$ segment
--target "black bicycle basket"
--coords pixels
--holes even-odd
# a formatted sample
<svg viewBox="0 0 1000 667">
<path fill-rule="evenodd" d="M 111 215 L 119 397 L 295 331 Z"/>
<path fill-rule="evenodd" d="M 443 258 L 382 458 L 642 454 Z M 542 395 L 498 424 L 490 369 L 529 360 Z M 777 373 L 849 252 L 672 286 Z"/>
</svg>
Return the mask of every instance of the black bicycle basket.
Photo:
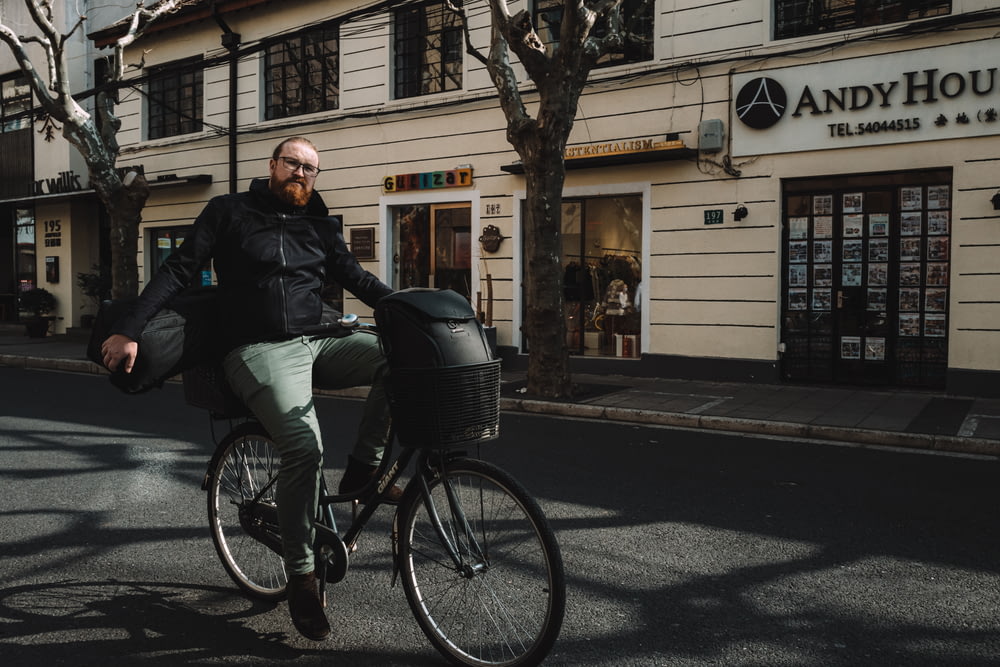
<svg viewBox="0 0 1000 667">
<path fill-rule="evenodd" d="M 388 361 L 389 371 L 386 386 L 395 431 L 401 444 L 408 447 L 452 448 L 497 439 L 499 432 L 500 359 L 493 359 L 485 333 L 466 299 L 454 291 L 422 288 L 413 288 L 396 292 L 380 300 L 375 310 L 383 351 Z"/>
</svg>

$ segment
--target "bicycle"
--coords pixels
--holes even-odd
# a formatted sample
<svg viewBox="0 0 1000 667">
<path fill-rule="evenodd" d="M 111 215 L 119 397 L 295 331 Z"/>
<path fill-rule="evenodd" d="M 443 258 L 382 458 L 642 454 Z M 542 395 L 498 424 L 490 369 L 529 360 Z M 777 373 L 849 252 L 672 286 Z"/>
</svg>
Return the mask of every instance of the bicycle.
<svg viewBox="0 0 1000 667">
<path fill-rule="evenodd" d="M 499 359 L 434 372 L 434 402 L 462 401 L 465 414 L 449 431 L 433 427 L 417 436 L 423 445 L 391 448 L 398 431 L 394 426 L 380 469 L 364 489 L 352 495 L 330 495 L 323 480 L 317 509 L 315 549 L 321 596 L 325 604 L 326 584 L 342 581 L 348 570 L 350 557 L 365 526 L 412 462 L 414 468 L 392 520 L 391 543 L 393 558 L 392 587 L 400 579 L 412 613 L 429 642 L 453 664 L 475 666 L 523 666 L 539 664 L 549 653 L 560 631 L 565 609 L 565 576 L 558 542 L 539 504 L 515 478 L 495 465 L 470 456 L 460 447 L 494 439 L 499 432 Z M 221 369 L 201 369 L 185 375 L 185 393 L 191 403 L 210 408 L 214 418 L 241 419 L 218 443 L 203 480 L 213 543 L 226 571 L 239 588 L 252 597 L 275 602 L 284 598 L 287 579 L 283 566 L 274 487 L 280 460 L 275 446 L 261 425 L 219 384 Z M 419 403 L 429 399 L 421 386 L 404 377 L 402 385 L 413 384 L 412 395 L 390 396 L 394 425 L 401 401 Z M 346 530 L 339 531 L 332 508 L 337 503 L 352 503 L 352 519 Z M 487 421 L 468 417 L 469 392 L 483 394 L 470 400 L 487 406 Z M 421 418 L 416 428 L 427 428 L 424 404 L 414 410 Z M 207 387 L 211 398 L 192 397 Z M 427 437 L 451 439 L 446 443 L 427 441 Z M 188 392 L 189 383 L 202 389 Z"/>
</svg>

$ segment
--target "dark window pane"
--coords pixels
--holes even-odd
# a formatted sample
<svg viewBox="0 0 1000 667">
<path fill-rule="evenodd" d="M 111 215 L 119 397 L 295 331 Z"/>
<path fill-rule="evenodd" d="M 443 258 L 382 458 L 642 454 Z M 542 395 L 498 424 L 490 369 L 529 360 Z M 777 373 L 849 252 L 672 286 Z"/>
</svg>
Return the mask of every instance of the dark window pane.
<svg viewBox="0 0 1000 667">
<path fill-rule="evenodd" d="M 339 27 L 325 26 L 292 38 L 286 38 L 279 44 L 272 45 L 265 51 L 265 65 L 266 119 L 280 118 L 335 109 L 339 107 Z"/>
<path fill-rule="evenodd" d="M 781 39 L 827 32 L 841 31 L 863 26 L 882 25 L 942 15 L 951 14 L 951 0 L 775 0 L 774 11 L 775 22 L 774 39 Z"/>
<path fill-rule="evenodd" d="M 198 59 L 178 62 L 150 70 L 150 78 L 147 89 L 148 129 L 149 139 L 156 139 L 201 131 L 203 116 L 203 72 Z"/>
<path fill-rule="evenodd" d="M 394 15 L 394 56 L 395 95 L 396 99 L 460 89 L 462 84 L 463 43 L 459 16 L 443 3 L 431 2 L 423 5 L 397 10 Z"/>
<path fill-rule="evenodd" d="M 621 20 L 623 28 L 628 28 L 626 42 L 621 52 L 607 54 L 598 61 L 597 66 L 602 67 L 651 60 L 653 56 L 654 30 L 654 3 L 641 0 L 624 0 L 622 4 Z M 535 0 L 533 19 L 536 31 L 543 42 L 551 49 L 557 48 L 561 26 L 563 6 L 562 0 Z M 592 29 L 592 36 L 601 37 L 607 34 L 607 23 L 600 20 Z"/>
</svg>

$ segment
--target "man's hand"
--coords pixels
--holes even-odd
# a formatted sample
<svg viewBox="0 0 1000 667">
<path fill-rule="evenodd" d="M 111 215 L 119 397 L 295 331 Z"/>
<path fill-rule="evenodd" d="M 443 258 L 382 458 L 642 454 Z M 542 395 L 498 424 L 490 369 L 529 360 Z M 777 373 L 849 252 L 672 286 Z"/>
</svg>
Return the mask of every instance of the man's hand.
<svg viewBox="0 0 1000 667">
<path fill-rule="evenodd" d="M 103 343 L 101 348 L 104 364 L 109 370 L 114 371 L 120 363 L 124 364 L 123 369 L 126 373 L 131 373 L 138 353 L 138 343 L 125 335 L 119 334 L 112 334 Z"/>
</svg>

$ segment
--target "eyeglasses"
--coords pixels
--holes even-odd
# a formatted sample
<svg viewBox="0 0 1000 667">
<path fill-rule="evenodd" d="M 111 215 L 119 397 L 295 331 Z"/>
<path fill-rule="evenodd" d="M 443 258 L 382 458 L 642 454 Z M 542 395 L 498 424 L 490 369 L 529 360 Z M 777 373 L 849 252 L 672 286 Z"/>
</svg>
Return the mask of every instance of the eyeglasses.
<svg viewBox="0 0 1000 667">
<path fill-rule="evenodd" d="M 315 178 L 321 171 L 318 167 L 300 162 L 294 159 L 282 156 L 278 156 L 287 170 L 293 173 L 301 168 L 304 175 L 311 178 Z"/>
</svg>

